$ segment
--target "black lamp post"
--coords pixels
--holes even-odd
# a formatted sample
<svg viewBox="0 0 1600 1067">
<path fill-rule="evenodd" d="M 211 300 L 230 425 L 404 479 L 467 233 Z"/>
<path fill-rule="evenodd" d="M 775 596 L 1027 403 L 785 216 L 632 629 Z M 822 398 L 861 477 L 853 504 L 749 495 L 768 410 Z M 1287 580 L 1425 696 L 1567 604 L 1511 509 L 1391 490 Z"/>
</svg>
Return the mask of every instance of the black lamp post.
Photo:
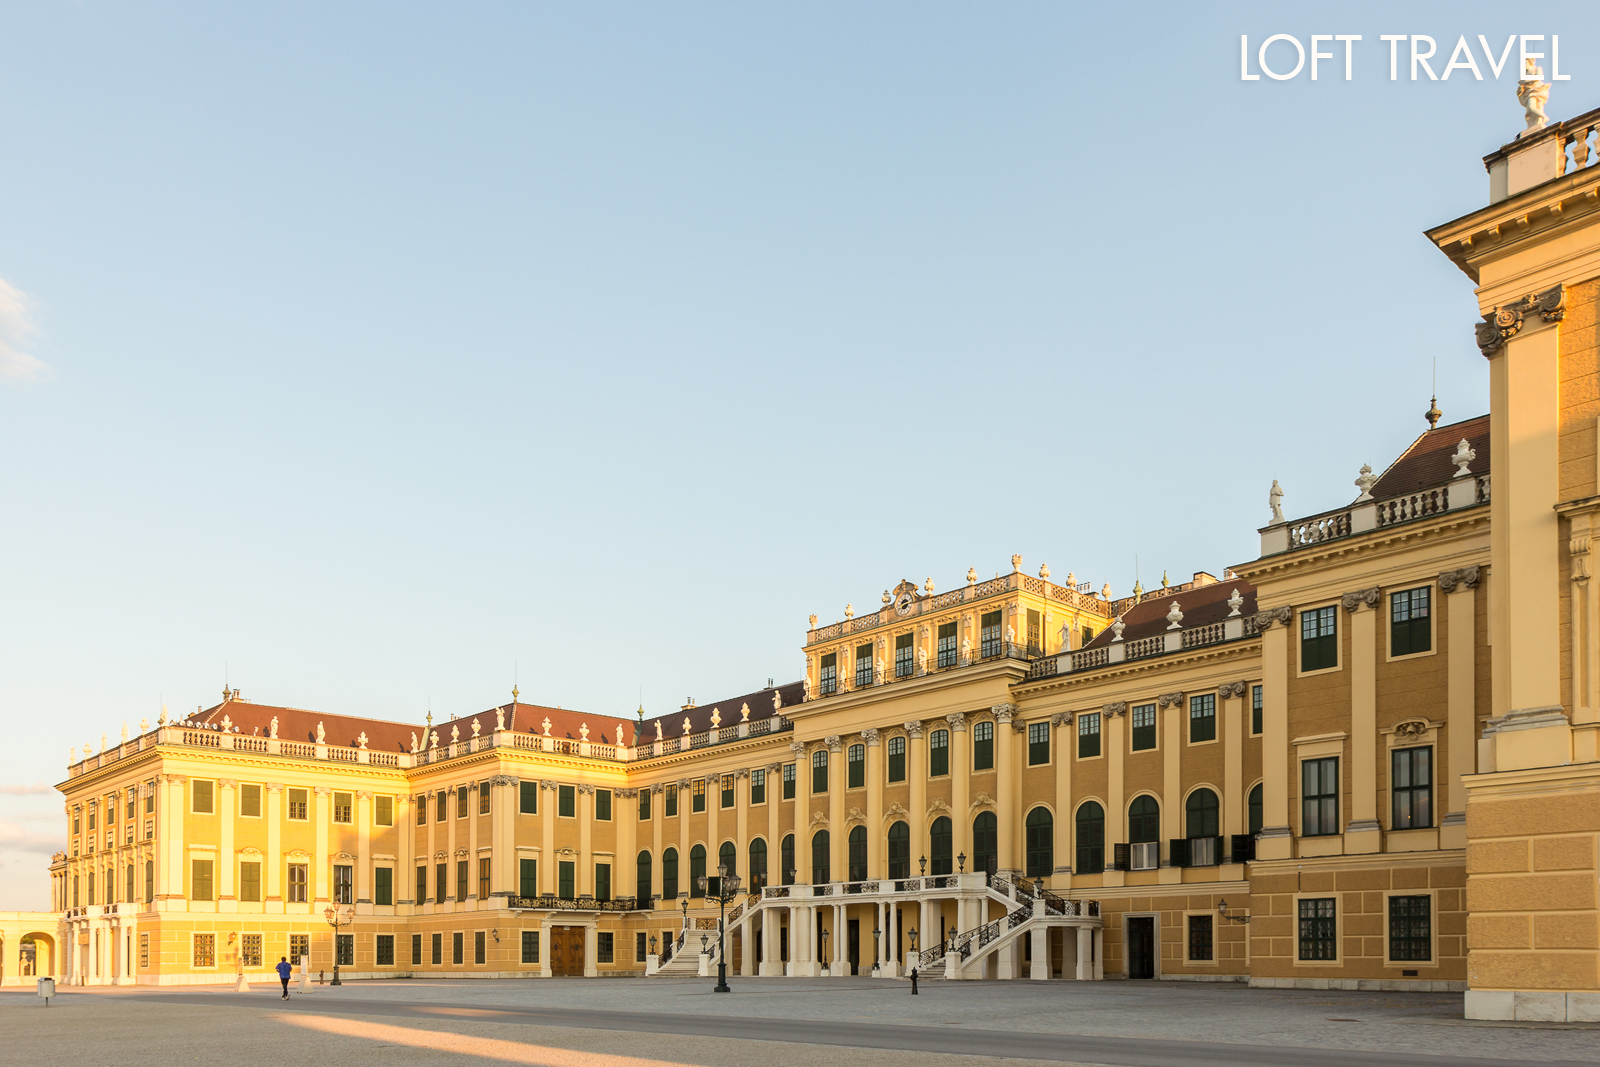
<svg viewBox="0 0 1600 1067">
<path fill-rule="evenodd" d="M 964 864 L 966 857 L 964 852 L 959 854 L 957 858 L 958 864 L 958 873 L 964 873 Z"/>
<path fill-rule="evenodd" d="M 882 961 L 880 935 L 881 937 L 881 929 L 876 927 L 873 931 L 874 941 L 874 950 L 875 954 L 874 961 L 874 970 L 878 970 Z"/>
<path fill-rule="evenodd" d="M 657 950 L 658 938 L 656 934 L 651 934 L 650 939 L 650 951 L 652 955 L 657 954 Z"/>
<path fill-rule="evenodd" d="M 718 948 L 718 982 L 713 992 L 725 993 L 732 992 L 726 981 L 726 962 L 724 944 L 725 910 L 727 903 L 736 898 L 741 888 L 741 878 L 735 873 L 730 875 L 725 864 L 719 864 L 715 886 L 704 874 L 698 878 L 698 886 L 703 893 L 715 899 L 719 905 Z"/>
<path fill-rule="evenodd" d="M 827 940 L 829 935 L 829 931 L 825 929 L 821 931 L 822 954 L 824 958 L 824 966 L 828 966 L 831 971 L 831 963 L 828 959 L 827 946 Z"/>
<path fill-rule="evenodd" d="M 338 932 L 341 926 L 349 924 L 353 918 L 353 908 L 342 909 L 337 906 L 330 906 L 324 909 L 325 919 L 334 931 L 334 969 L 333 978 L 330 984 L 334 986 L 342 985 L 339 974 Z"/>
<path fill-rule="evenodd" d="M 927 858 L 925 854 L 919 858 L 920 874 L 926 876 Z"/>
</svg>

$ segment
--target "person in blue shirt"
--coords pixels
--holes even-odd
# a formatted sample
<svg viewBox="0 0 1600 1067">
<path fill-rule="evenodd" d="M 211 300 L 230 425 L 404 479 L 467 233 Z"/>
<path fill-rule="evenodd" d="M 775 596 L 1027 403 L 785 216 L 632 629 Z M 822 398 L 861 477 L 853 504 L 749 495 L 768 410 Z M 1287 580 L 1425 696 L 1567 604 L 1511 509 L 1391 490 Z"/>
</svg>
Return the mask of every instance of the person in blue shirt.
<svg viewBox="0 0 1600 1067">
<path fill-rule="evenodd" d="M 285 957 L 280 957 L 280 963 L 275 968 L 282 984 L 282 999 L 289 999 L 288 987 L 292 972 L 292 967 Z"/>
</svg>

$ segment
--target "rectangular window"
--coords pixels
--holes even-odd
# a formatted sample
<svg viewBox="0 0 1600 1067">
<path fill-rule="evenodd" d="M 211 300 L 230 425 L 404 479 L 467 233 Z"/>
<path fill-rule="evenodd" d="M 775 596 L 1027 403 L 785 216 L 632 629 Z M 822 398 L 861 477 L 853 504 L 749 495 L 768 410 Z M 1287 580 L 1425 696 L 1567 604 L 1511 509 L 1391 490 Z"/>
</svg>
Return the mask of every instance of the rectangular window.
<svg viewBox="0 0 1600 1067">
<path fill-rule="evenodd" d="M 521 814 L 538 814 L 538 802 L 539 786 L 537 781 L 522 781 L 519 785 L 519 809 Z"/>
<path fill-rule="evenodd" d="M 434 932 L 431 936 L 431 963 L 436 966 L 442 964 L 442 934 Z"/>
<path fill-rule="evenodd" d="M 984 612 L 980 617 L 981 658 L 988 658 L 1001 655 L 1004 650 L 1003 636 L 1001 632 L 1002 622 L 1002 611 Z"/>
<path fill-rule="evenodd" d="M 614 935 L 610 932 L 601 932 L 597 933 L 596 963 L 609 964 L 614 962 Z"/>
<path fill-rule="evenodd" d="M 949 774 L 949 731 L 942 729 L 936 729 L 930 734 L 929 745 L 929 777 L 943 776 Z"/>
<path fill-rule="evenodd" d="M 1432 786 L 1431 765 L 1432 747 L 1420 747 L 1392 751 L 1392 767 L 1391 788 L 1393 813 L 1392 830 L 1432 827 L 1431 790 Z"/>
<path fill-rule="evenodd" d="M 575 899 L 576 895 L 575 880 L 575 861 L 558 861 L 558 894 L 561 899 Z"/>
<path fill-rule="evenodd" d="M 855 688 L 862 688 L 870 687 L 874 684 L 873 655 L 873 647 L 870 643 L 856 647 L 855 653 Z"/>
<path fill-rule="evenodd" d="M 670 784 L 665 787 L 664 800 L 664 817 L 676 817 L 678 813 L 678 787 L 674 784 Z"/>
<path fill-rule="evenodd" d="M 1300 613 L 1301 627 L 1301 671 L 1306 672 L 1337 667 L 1337 635 L 1335 606 L 1305 610 Z"/>
<path fill-rule="evenodd" d="M 215 934 L 194 934 L 193 939 L 193 966 L 197 968 L 209 968 L 215 966 Z"/>
<path fill-rule="evenodd" d="M 906 781 L 906 738 L 900 736 L 890 737 L 887 743 L 887 769 L 888 781 L 892 783 Z"/>
<path fill-rule="evenodd" d="M 464 785 L 455 787 L 456 801 L 456 817 L 459 819 L 467 817 L 469 810 L 468 787 Z"/>
<path fill-rule="evenodd" d="M 575 787 L 571 785 L 558 785 L 558 817 L 567 818 L 572 818 L 576 816 Z"/>
<path fill-rule="evenodd" d="M 145 864 L 145 887 L 144 900 L 147 904 L 153 902 L 154 896 L 154 860 L 147 860 Z"/>
<path fill-rule="evenodd" d="M 241 862 L 240 869 L 239 899 L 248 902 L 261 902 L 261 864 L 257 862 Z"/>
<path fill-rule="evenodd" d="M 607 863 L 596 863 L 595 870 L 594 897 L 598 901 L 611 901 L 611 865 Z"/>
<path fill-rule="evenodd" d="M 126 797 L 124 818 L 132 820 L 135 816 L 136 804 L 134 787 L 130 787 Z M 247 785 L 242 787 L 242 790 L 255 789 L 255 795 L 257 799 L 257 815 L 259 815 L 259 786 L 252 787 Z"/>
<path fill-rule="evenodd" d="M 653 790 L 649 787 L 639 788 L 638 795 L 638 813 L 637 817 L 639 821 L 649 821 L 652 816 L 652 802 Z"/>
<path fill-rule="evenodd" d="M 375 938 L 375 965 L 380 966 L 393 966 L 395 962 L 394 955 L 394 934 L 378 934 Z"/>
<path fill-rule="evenodd" d="M 525 858 L 519 860 L 519 895 L 526 898 L 532 898 L 538 896 L 537 879 L 537 860 Z"/>
<path fill-rule="evenodd" d="M 973 724 L 973 770 L 980 771 L 992 769 L 994 765 L 994 722 L 986 720 Z"/>
<path fill-rule="evenodd" d="M 1101 752 L 1101 733 L 1100 712 L 1090 712 L 1077 715 L 1078 735 L 1078 755 L 1079 759 L 1098 757 Z"/>
<path fill-rule="evenodd" d="M 467 860 L 463 859 L 457 861 L 456 870 L 456 901 L 464 901 L 468 898 L 469 864 Z"/>
<path fill-rule="evenodd" d="M 374 905 L 389 906 L 394 904 L 393 893 L 393 867 L 375 867 L 374 872 Z"/>
<path fill-rule="evenodd" d="M 1331 835 L 1339 833 L 1338 818 L 1338 796 L 1339 778 L 1337 757 L 1302 761 L 1302 821 L 1301 832 L 1303 836 Z"/>
<path fill-rule="evenodd" d="M 447 792 L 443 790 L 438 790 L 435 795 L 435 821 L 441 823 L 445 822 L 448 816 L 447 797 Z"/>
<path fill-rule="evenodd" d="M 420 933 L 411 935 L 411 962 L 412 966 L 420 966 L 424 964 L 423 949 L 423 942 L 422 935 Z"/>
<path fill-rule="evenodd" d="M 1216 720 L 1215 693 L 1208 693 L 1190 697 L 1189 740 L 1191 744 L 1216 740 Z"/>
<path fill-rule="evenodd" d="M 213 861 L 196 859 L 191 861 L 191 899 L 199 901 L 208 901 L 213 899 Z"/>
<path fill-rule="evenodd" d="M 306 962 L 309 956 L 310 934 L 305 934 L 289 934 L 290 959 L 298 964 Z"/>
<path fill-rule="evenodd" d="M 784 800 L 793 800 L 796 796 L 796 763 L 789 763 L 782 766 L 782 795 Z"/>
<path fill-rule="evenodd" d="M 477 895 L 479 900 L 488 900 L 490 892 L 491 857 L 479 857 L 478 862 L 478 891 Z"/>
<path fill-rule="evenodd" d="M 865 746 L 860 744 L 850 745 L 847 751 L 847 788 L 854 789 L 865 787 Z"/>
<path fill-rule="evenodd" d="M 353 867 L 349 865 L 333 865 L 333 882 L 334 902 L 340 904 L 354 904 L 353 889 Z"/>
<path fill-rule="evenodd" d="M 1047 765 L 1050 761 L 1050 727 L 1047 721 L 1028 724 L 1028 764 L 1032 766 Z"/>
<path fill-rule="evenodd" d="M 447 881 L 448 863 L 441 862 L 435 864 L 435 904 L 444 904 L 447 899 Z"/>
<path fill-rule="evenodd" d="M 343 792 L 335 792 L 333 796 L 333 819 L 334 823 L 348 824 L 353 822 L 353 797 L 351 793 Z"/>
<path fill-rule="evenodd" d="M 1144 704 L 1133 707 L 1130 712 L 1131 724 L 1131 742 L 1133 751 L 1154 750 L 1157 745 L 1156 716 L 1157 709 L 1155 704 Z"/>
<path fill-rule="evenodd" d="M 214 812 L 214 782 L 207 780 L 192 780 L 192 812 L 210 814 Z M 94 812 L 91 808 L 90 827 L 94 826 L 93 818 Z"/>
<path fill-rule="evenodd" d="M 612 821 L 612 791 L 608 789 L 596 789 L 594 794 L 595 798 L 595 809 L 594 818 L 598 821 Z"/>
<path fill-rule="evenodd" d="M 261 786 L 257 784 L 242 784 L 239 788 L 240 817 L 261 817 Z M 130 809 L 129 817 L 133 816 Z"/>
<path fill-rule="evenodd" d="M 540 931 L 534 930 L 523 930 L 521 938 L 521 962 L 525 964 L 536 964 L 540 962 L 539 951 L 539 943 Z"/>
<path fill-rule="evenodd" d="M 374 798 L 374 824 L 378 826 L 392 826 L 394 822 L 394 797 L 386 795 L 379 795 Z"/>
<path fill-rule="evenodd" d="M 353 966 L 355 961 L 354 944 L 354 934 L 338 934 L 336 942 L 336 961 L 338 965 L 346 967 Z"/>
<path fill-rule="evenodd" d="M 137 899 L 135 893 L 136 868 L 134 864 L 130 863 L 126 867 L 126 890 L 125 899 L 129 902 L 133 902 Z M 258 885 L 259 883 L 259 873 L 258 875 Z"/>
<path fill-rule="evenodd" d="M 1043 654 L 1043 630 L 1041 613 L 1036 609 L 1028 609 L 1026 617 L 1027 631 L 1027 648 L 1030 655 L 1035 656 Z"/>
<path fill-rule="evenodd" d="M 416 813 L 416 825 L 425 825 L 427 821 L 428 797 L 424 794 L 414 798 L 414 805 Z"/>
<path fill-rule="evenodd" d="M 1335 960 L 1337 956 L 1336 931 L 1336 898 L 1300 899 L 1298 906 L 1298 958 L 1303 961 Z"/>
<path fill-rule="evenodd" d="M 937 665 L 939 669 L 943 669 L 957 666 L 959 661 L 957 626 L 955 621 L 939 625 L 937 632 Z"/>
<path fill-rule="evenodd" d="M 155 790 L 156 784 L 153 780 L 146 783 L 145 804 L 145 814 L 152 814 L 155 809 Z"/>
<path fill-rule="evenodd" d="M 289 864 L 288 869 L 288 901 L 295 903 L 304 903 L 308 901 L 308 866 L 304 864 Z"/>
<path fill-rule="evenodd" d="M 1260 735 L 1263 731 L 1263 685 L 1253 685 L 1251 691 L 1251 735 Z"/>
<path fill-rule="evenodd" d="M 733 808 L 735 804 L 735 780 L 733 775 L 723 775 L 720 780 L 721 790 L 720 804 L 723 809 Z"/>
<path fill-rule="evenodd" d="M 1430 587 L 1423 587 L 1391 594 L 1391 655 L 1395 657 L 1431 651 Z"/>
<path fill-rule="evenodd" d="M 240 962 L 243 967 L 250 968 L 258 968 L 262 966 L 262 945 L 263 935 L 257 934 L 243 934 L 240 938 Z"/>
<path fill-rule="evenodd" d="M 306 821 L 308 817 L 308 803 L 309 793 L 307 789 L 299 788 L 290 788 L 288 792 L 287 815 L 288 819 L 294 821 Z"/>
<path fill-rule="evenodd" d="M 750 771 L 750 804 L 755 805 L 764 804 L 766 800 L 765 791 L 766 770 L 757 768 Z"/>
<path fill-rule="evenodd" d="M 896 636 L 895 641 L 895 678 L 913 677 L 915 668 L 914 659 L 913 634 L 909 633 Z"/>
<path fill-rule="evenodd" d="M 464 932 L 454 932 L 451 936 L 452 940 L 451 961 L 453 965 L 460 965 L 464 963 Z"/>
<path fill-rule="evenodd" d="M 819 669 L 819 692 L 825 696 L 837 692 L 838 686 L 837 653 L 830 653 L 821 657 Z"/>
<path fill-rule="evenodd" d="M 827 792 L 828 786 L 828 752 L 824 749 L 816 749 L 812 755 L 812 784 L 811 793 L 816 794 L 823 794 Z"/>
<path fill-rule="evenodd" d="M 692 803 L 691 807 L 693 813 L 703 813 L 706 809 L 706 782 L 703 778 L 693 780 L 691 787 Z"/>
<path fill-rule="evenodd" d="M 425 865 L 418 865 L 415 871 L 415 885 L 414 900 L 417 905 L 421 905 L 427 901 L 427 869 Z"/>
<path fill-rule="evenodd" d="M 486 962 L 486 931 L 479 930 L 474 932 L 474 964 L 481 965 Z"/>
<path fill-rule="evenodd" d="M 646 934 L 643 930 L 636 933 L 635 946 L 635 962 L 646 962 L 647 958 L 647 951 Z"/>
<path fill-rule="evenodd" d="M 1213 915 L 1190 915 L 1188 919 L 1188 948 L 1190 961 L 1206 962 L 1214 960 L 1213 931 Z"/>
<path fill-rule="evenodd" d="M 489 814 L 491 809 L 491 793 L 489 781 L 480 781 L 478 784 L 478 814 Z"/>
<path fill-rule="evenodd" d="M 141 933 L 139 936 L 139 967 L 142 969 L 148 968 L 149 962 L 149 933 Z"/>
<path fill-rule="evenodd" d="M 1431 898 L 1426 895 L 1412 896 L 1390 896 L 1389 901 L 1389 956 L 1391 961 L 1431 961 Z"/>
</svg>

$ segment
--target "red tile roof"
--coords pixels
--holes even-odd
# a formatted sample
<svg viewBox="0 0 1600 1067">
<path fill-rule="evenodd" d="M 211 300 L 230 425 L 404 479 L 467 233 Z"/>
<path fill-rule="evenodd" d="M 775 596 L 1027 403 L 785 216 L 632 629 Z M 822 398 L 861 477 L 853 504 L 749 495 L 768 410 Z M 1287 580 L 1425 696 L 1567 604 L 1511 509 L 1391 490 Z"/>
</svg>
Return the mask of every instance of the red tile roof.
<svg viewBox="0 0 1600 1067">
<path fill-rule="evenodd" d="M 660 722 L 662 735 L 669 738 L 683 736 L 683 719 L 688 718 L 690 722 L 690 733 L 699 733 L 711 728 L 712 711 L 718 712 L 720 726 L 738 725 L 742 718 L 742 708 L 747 704 L 750 709 L 749 721 L 754 722 L 782 713 L 774 707 L 773 693 L 778 693 L 784 708 L 803 703 L 803 683 L 798 681 L 778 686 L 764 688 L 751 693 L 645 719 L 641 727 L 641 737 L 648 741 L 656 738 L 656 722 Z"/>
<path fill-rule="evenodd" d="M 1490 471 L 1490 434 L 1489 415 L 1431 429 L 1423 433 L 1382 474 L 1372 490 L 1373 496 L 1381 500 L 1443 485 L 1452 480 L 1458 467 L 1448 459 L 1464 438 L 1477 456 L 1470 464 L 1471 474 L 1484 475 Z"/>
<path fill-rule="evenodd" d="M 1244 602 L 1241 608 L 1241 615 L 1253 614 L 1257 609 L 1256 592 L 1252 584 L 1240 577 L 1221 579 L 1214 584 L 1186 589 L 1178 592 L 1150 595 L 1124 613 L 1122 617 L 1125 626 L 1122 636 L 1124 642 L 1165 632 L 1169 626 L 1167 616 L 1176 600 L 1183 615 L 1181 626 L 1186 629 L 1222 621 L 1230 616 L 1231 609 L 1227 603 L 1236 588 Z M 1108 627 L 1085 647 L 1098 648 L 1110 645 L 1115 634 Z"/>
</svg>

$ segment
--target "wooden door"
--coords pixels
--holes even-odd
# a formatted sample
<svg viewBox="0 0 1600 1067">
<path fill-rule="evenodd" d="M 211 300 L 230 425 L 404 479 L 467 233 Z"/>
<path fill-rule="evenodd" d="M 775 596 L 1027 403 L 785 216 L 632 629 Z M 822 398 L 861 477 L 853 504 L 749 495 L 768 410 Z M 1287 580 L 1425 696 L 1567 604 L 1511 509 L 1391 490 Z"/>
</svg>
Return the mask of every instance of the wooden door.
<svg viewBox="0 0 1600 1067">
<path fill-rule="evenodd" d="M 584 973 L 584 959 L 585 927 L 553 927 L 551 933 L 551 963 L 553 976 L 570 976 L 581 977 Z"/>
<path fill-rule="evenodd" d="M 1155 942 L 1153 917 L 1133 917 L 1128 919 L 1128 949 L 1127 974 L 1130 979 L 1154 979 L 1154 954 Z"/>
</svg>

